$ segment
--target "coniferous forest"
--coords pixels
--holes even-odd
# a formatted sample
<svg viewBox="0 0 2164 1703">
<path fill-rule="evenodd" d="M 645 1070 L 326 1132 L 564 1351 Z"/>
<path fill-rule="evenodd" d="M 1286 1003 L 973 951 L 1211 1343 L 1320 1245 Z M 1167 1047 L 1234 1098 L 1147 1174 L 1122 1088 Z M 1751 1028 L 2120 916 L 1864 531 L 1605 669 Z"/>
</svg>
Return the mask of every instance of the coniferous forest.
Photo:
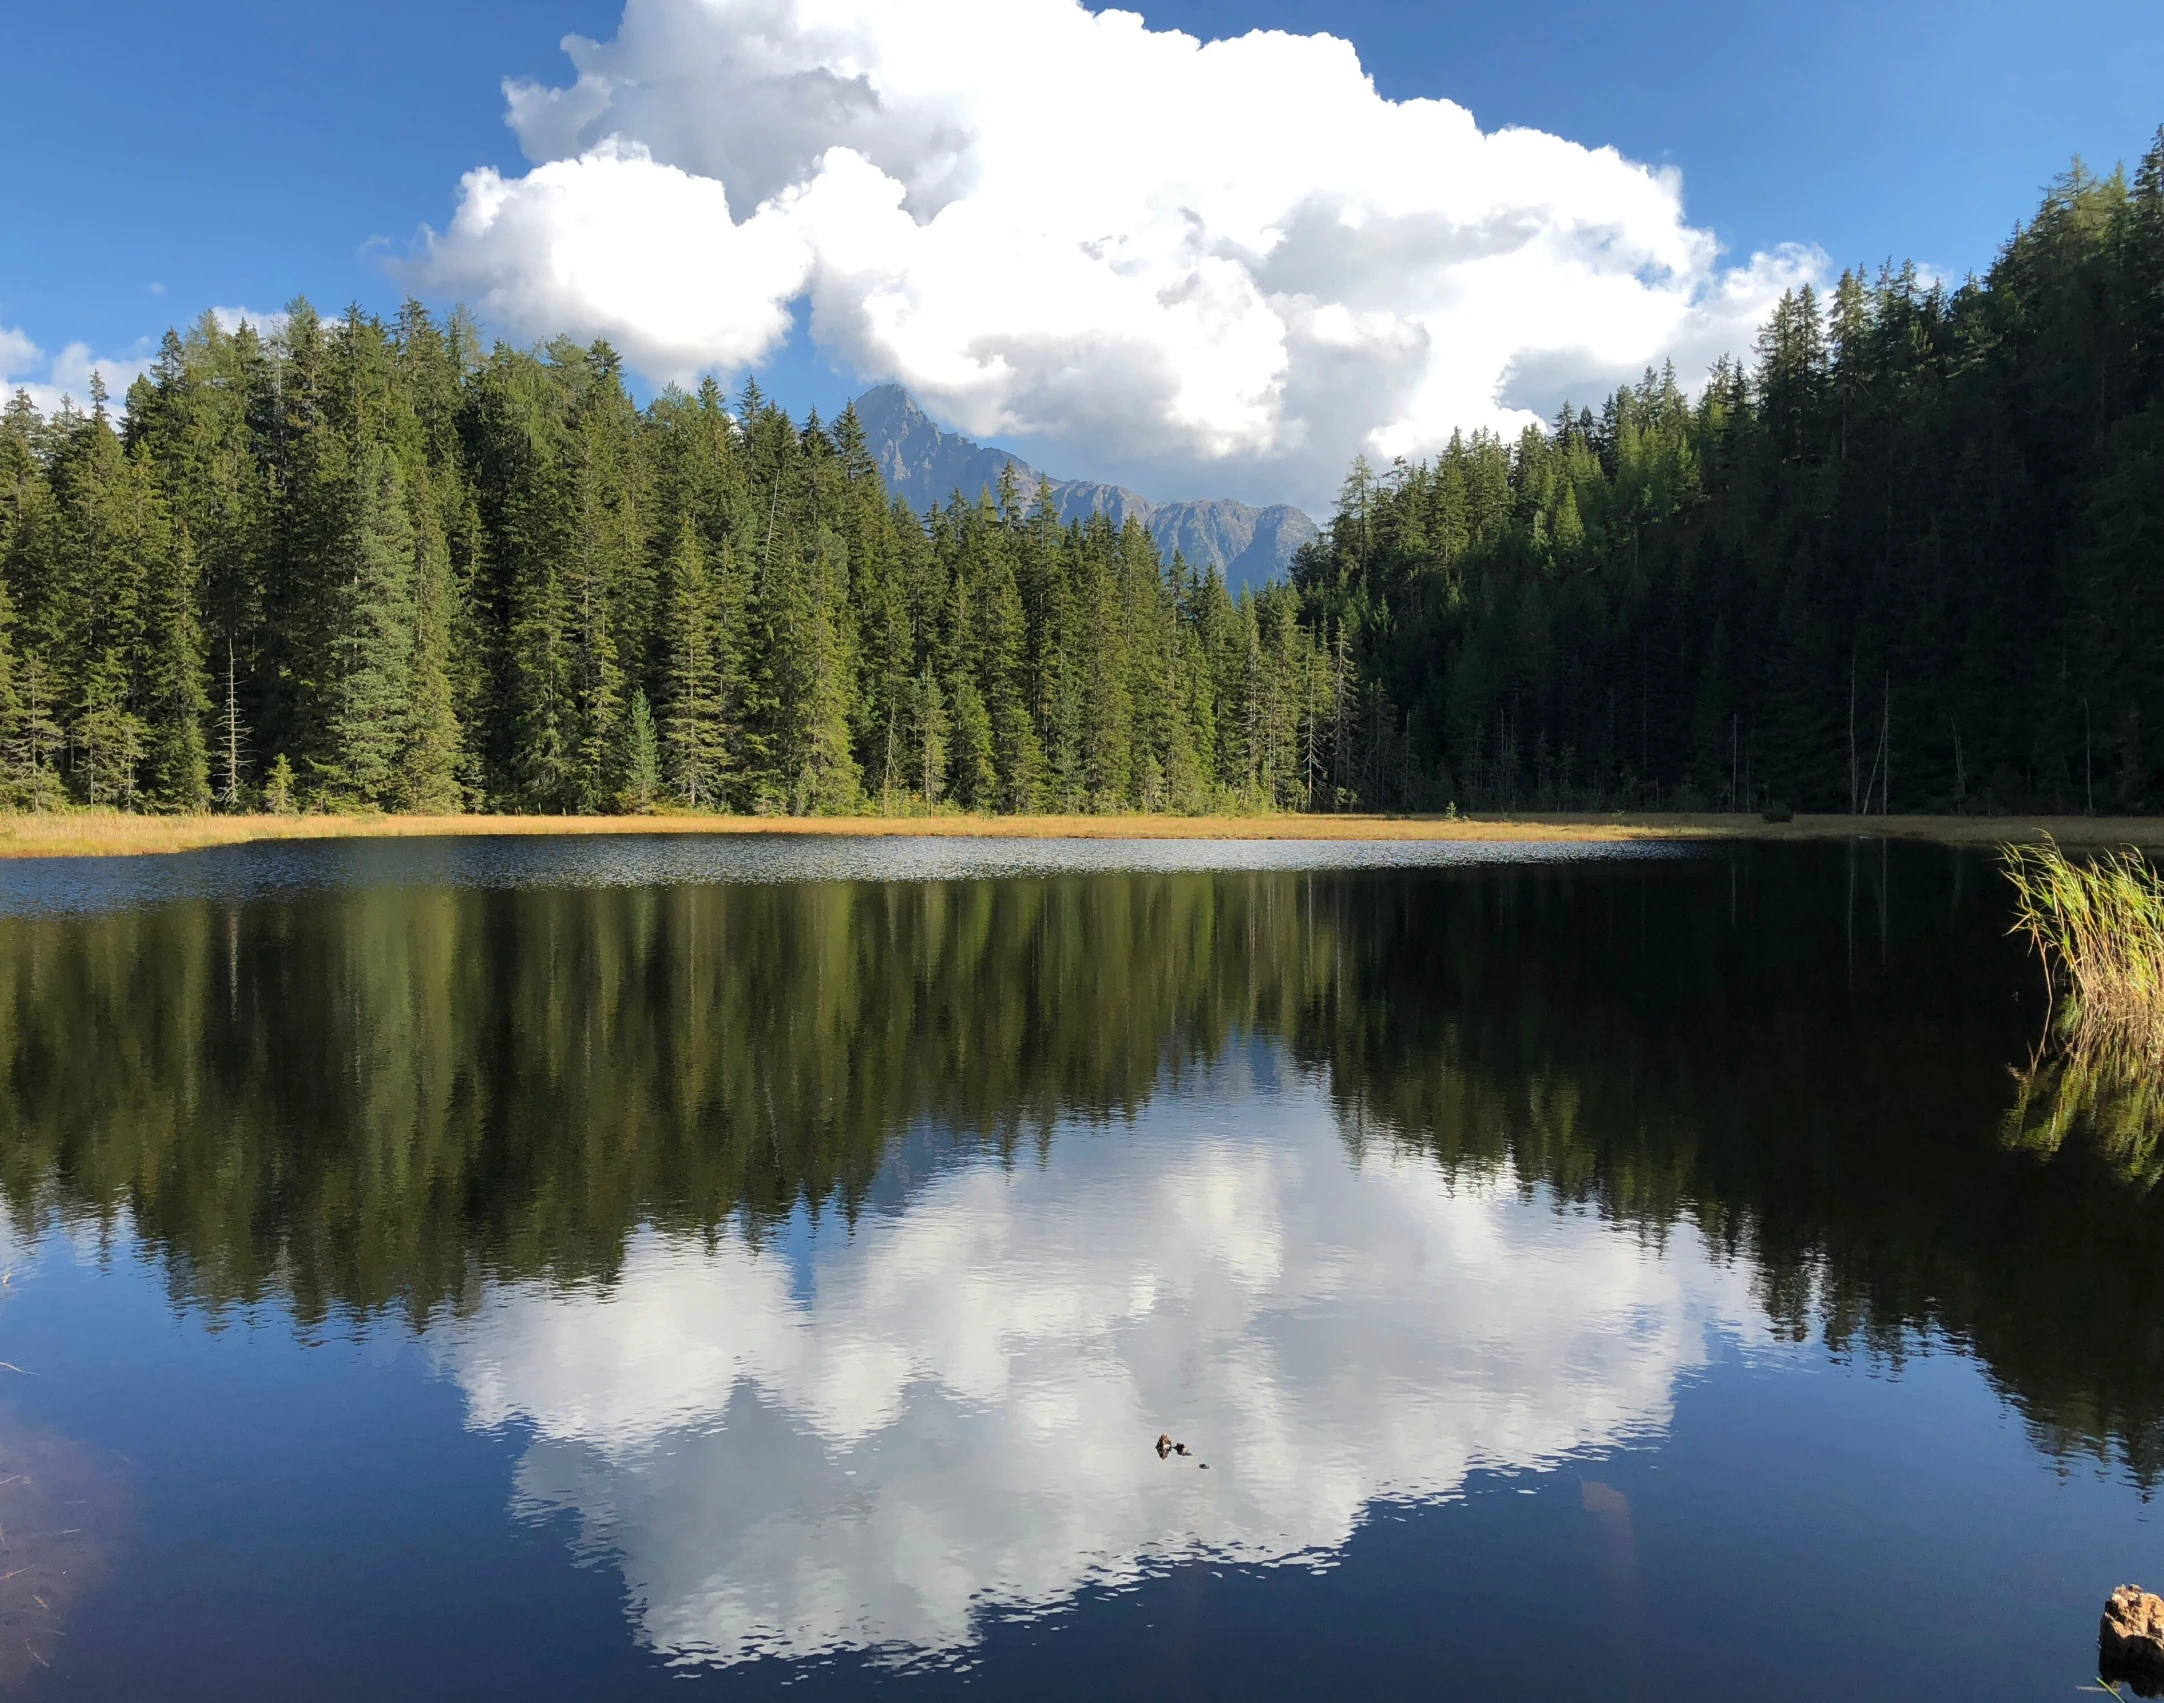
<svg viewBox="0 0 2164 1703">
<path fill-rule="evenodd" d="M 1217 575 L 1161 558 L 1139 525 L 1059 525 L 1035 493 L 1008 485 L 921 515 L 889 502 L 855 417 L 795 422 L 751 384 L 731 403 L 713 382 L 637 406 L 608 346 L 483 347 L 471 322 L 408 303 L 392 321 L 295 304 L 273 335 L 201 318 L 126 395 L 42 418 L 19 393 L 0 418 L 0 784 L 16 807 L 606 811 L 655 807 L 758 812 L 1298 809 L 1715 809 L 2140 811 L 2164 806 L 2164 130 L 2132 179 L 2070 171 L 1982 277 L 1951 286 L 1896 267 L 1785 298 L 1747 361 L 1723 361 L 1694 399 L 1666 372 L 1510 441 L 1473 432 L 1421 465 L 1354 466 L 1329 527 L 1282 584 L 1232 598 Z"/>
</svg>

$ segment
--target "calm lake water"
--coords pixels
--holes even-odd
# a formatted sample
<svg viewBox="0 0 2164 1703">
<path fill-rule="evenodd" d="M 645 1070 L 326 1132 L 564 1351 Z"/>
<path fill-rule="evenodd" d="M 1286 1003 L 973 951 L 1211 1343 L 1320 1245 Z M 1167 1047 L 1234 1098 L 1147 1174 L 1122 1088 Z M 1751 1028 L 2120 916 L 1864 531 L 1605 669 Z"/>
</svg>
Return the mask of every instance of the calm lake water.
<svg viewBox="0 0 2164 1703">
<path fill-rule="evenodd" d="M 2164 1196 L 2140 1139 L 2051 1126 L 2015 1100 L 2045 1009 L 1986 858 L 1883 844 L 1696 849 L 690 840 L 358 842 L 0 867 L 0 1692 L 31 1697 L 176 1699 L 790 1697 L 2060 1698 L 2093 1676 L 2097 1611 L 2117 1582 L 2164 1582 L 2152 1492 L 2164 1467 Z"/>
</svg>

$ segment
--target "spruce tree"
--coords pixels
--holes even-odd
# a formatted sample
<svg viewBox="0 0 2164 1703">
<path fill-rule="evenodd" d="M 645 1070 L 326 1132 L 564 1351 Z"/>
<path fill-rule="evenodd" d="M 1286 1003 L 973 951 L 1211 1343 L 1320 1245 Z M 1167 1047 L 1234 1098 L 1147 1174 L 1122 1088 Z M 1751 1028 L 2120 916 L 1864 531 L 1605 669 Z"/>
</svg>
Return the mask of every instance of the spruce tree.
<svg viewBox="0 0 2164 1703">
<path fill-rule="evenodd" d="M 946 793 L 948 719 L 944 697 L 928 658 L 913 694 L 914 768 L 922 799 L 927 809 L 935 809 Z"/>
<path fill-rule="evenodd" d="M 136 701 L 144 644 L 144 587 L 150 566 L 170 552 L 170 526 L 141 458 L 130 462 L 110 425 L 102 384 L 93 376 L 91 415 L 64 421 L 53 470 L 60 497 L 59 559 L 48 583 L 53 594 L 47 613 L 63 690 L 72 710 L 68 727 L 76 789 L 83 802 L 132 808 L 138 801 L 137 783 L 146 740 Z"/>
<path fill-rule="evenodd" d="M 404 747 L 400 761 L 404 807 L 424 813 L 454 813 L 466 803 L 460 775 L 465 762 L 464 733 L 457 711 L 455 640 L 459 629 L 458 599 L 447 541 L 434 503 L 424 501 L 415 534 L 415 562 L 412 590 L 413 636 Z"/>
<path fill-rule="evenodd" d="M 30 745 L 24 736 L 25 708 L 19 684 L 13 642 L 15 619 L 13 604 L 4 577 L 0 577 L 0 807 L 19 808 L 27 801 L 32 766 Z"/>
<path fill-rule="evenodd" d="M 781 794 L 792 815 L 852 810 L 858 797 L 859 778 L 849 720 L 854 671 L 839 616 L 846 585 L 844 554 L 839 537 L 820 527 L 807 551 L 782 539 L 766 580 L 772 670 L 778 704 L 774 757 Z"/>
<path fill-rule="evenodd" d="M 654 718 L 643 687 L 634 690 L 626 723 L 626 750 L 623 763 L 625 781 L 622 802 L 632 810 L 642 812 L 651 808 L 662 784 L 660 748 Z"/>
<path fill-rule="evenodd" d="M 1043 752 L 1028 704 L 1027 616 L 1011 557 L 1026 546 L 1019 517 L 1002 523 L 997 547 L 990 554 L 983 590 L 981 666 L 995 779 L 983 807 L 1025 813 L 1035 807 L 1043 769 Z"/>
<path fill-rule="evenodd" d="M 565 597 L 571 620 L 570 667 L 578 736 L 574 759 L 573 804 L 581 811 L 601 810 L 616 790 L 625 680 L 618 634 L 625 541 L 610 469 L 602 465 L 601 431 L 591 429 L 577 446 L 581 461 L 576 474 L 576 513 Z"/>
<path fill-rule="evenodd" d="M 407 779 L 401 761 L 409 748 L 413 699 L 414 607 L 414 536 L 396 463 L 388 451 L 379 446 L 369 450 L 348 498 L 349 512 L 340 550 L 338 599 L 327 687 L 325 755 L 314 762 L 315 782 L 328 800 L 343 805 L 388 808 L 405 802 Z"/>
<path fill-rule="evenodd" d="M 199 813 L 211 803 L 206 725 L 210 707 L 203 638 L 198 612 L 199 576 L 195 553 L 185 530 L 161 523 L 146 541 L 143 648 L 138 696 L 145 733 L 142 785 L 144 800 L 153 809 Z M 146 463 L 139 477 L 150 478 Z"/>
<path fill-rule="evenodd" d="M 951 694 L 952 708 L 950 767 L 950 784 L 955 799 L 966 809 L 989 812 L 998 807 L 999 781 L 991 719 L 976 683 L 965 673 L 956 680 Z"/>
<path fill-rule="evenodd" d="M 688 513 L 682 518 L 666 578 L 663 638 L 666 649 L 666 694 L 661 736 L 662 759 L 668 782 L 679 801 L 691 809 L 715 809 L 723 805 L 726 758 L 724 681 L 716 652 L 714 589 L 707 569 L 705 547 Z"/>
</svg>

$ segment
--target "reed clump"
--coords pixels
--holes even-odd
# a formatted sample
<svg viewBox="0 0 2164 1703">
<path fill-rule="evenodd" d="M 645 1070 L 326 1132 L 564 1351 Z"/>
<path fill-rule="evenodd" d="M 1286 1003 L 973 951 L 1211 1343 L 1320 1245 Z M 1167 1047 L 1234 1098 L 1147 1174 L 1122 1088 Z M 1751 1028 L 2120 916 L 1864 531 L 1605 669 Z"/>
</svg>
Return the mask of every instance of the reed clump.
<svg viewBox="0 0 2164 1703">
<path fill-rule="evenodd" d="M 2003 847 L 2004 868 L 2016 894 L 2014 932 L 2026 934 L 2046 965 L 2055 1000 L 2054 1020 L 2036 1057 L 2015 1072 L 2016 1098 L 2001 1131 L 2008 1145 L 2048 1155 L 2058 1152 L 2077 1130 L 2086 1134 L 2106 1163 L 2127 1183 L 2145 1191 L 2164 1178 L 2164 876 L 2131 847 L 2077 862 L 2047 838 L 2041 845 Z"/>
<path fill-rule="evenodd" d="M 2164 876 L 2132 847 L 2075 860 L 2048 837 L 2038 844 L 2003 846 L 2003 866 L 2016 894 L 2014 932 L 2026 934 L 2044 961 L 2056 994 L 2065 996 L 2060 1032 L 2073 1044 L 2109 1043 L 2153 1067 L 2164 1065 Z"/>
</svg>

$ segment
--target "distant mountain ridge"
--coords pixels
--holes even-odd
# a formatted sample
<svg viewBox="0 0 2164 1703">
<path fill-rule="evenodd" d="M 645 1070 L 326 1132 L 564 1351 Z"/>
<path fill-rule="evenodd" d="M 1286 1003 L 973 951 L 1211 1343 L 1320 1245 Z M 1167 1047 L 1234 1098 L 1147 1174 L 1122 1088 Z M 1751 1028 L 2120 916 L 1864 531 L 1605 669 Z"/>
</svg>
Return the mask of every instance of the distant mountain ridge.
<svg viewBox="0 0 2164 1703">
<path fill-rule="evenodd" d="M 1283 572 L 1300 545 L 1318 536 L 1318 525 L 1302 510 L 1282 504 L 1259 508 L 1228 499 L 1157 503 L 1119 485 L 1049 478 L 1056 512 L 1064 523 L 1101 511 L 1118 527 L 1131 515 L 1144 525 L 1168 560 L 1175 548 L 1194 566 L 1216 565 L 1231 588 L 1258 586 Z M 986 446 L 939 428 L 900 385 L 875 386 L 856 400 L 855 408 L 888 491 L 921 510 L 946 502 L 958 489 L 967 499 L 998 488 L 1002 471 L 1011 465 L 1024 492 L 1033 495 L 1043 474 L 1010 452 Z"/>
</svg>

